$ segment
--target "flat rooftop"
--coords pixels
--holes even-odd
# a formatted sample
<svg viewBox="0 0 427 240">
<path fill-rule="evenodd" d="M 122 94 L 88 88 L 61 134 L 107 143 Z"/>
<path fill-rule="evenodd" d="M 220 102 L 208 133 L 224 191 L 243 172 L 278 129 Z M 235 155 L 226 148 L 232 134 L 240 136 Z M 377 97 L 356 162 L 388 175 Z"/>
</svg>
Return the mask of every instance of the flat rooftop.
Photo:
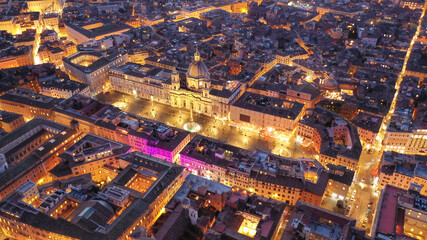
<svg viewBox="0 0 427 240">
<path fill-rule="evenodd" d="M 40 108 L 49 109 L 53 108 L 53 107 L 59 103 L 62 99 L 59 99 L 43 95 L 30 90 L 24 89 L 19 89 L 7 93 L 1 96 L 0 95 L 0 100 L 10 101 L 11 102 L 15 102 L 23 104 Z"/>
<path fill-rule="evenodd" d="M 54 111 L 96 124 L 97 126 L 135 136 L 140 138 L 147 139 L 147 145 L 170 151 L 174 150 L 190 133 L 184 130 L 168 126 L 160 122 L 124 112 L 113 106 L 82 95 L 76 95 L 61 102 L 54 110 Z"/>
<path fill-rule="evenodd" d="M 368 130 L 375 133 L 378 133 L 382 123 L 383 119 L 383 117 L 381 117 L 371 114 L 363 112 L 359 112 L 357 116 L 351 121 L 354 125 L 363 129 Z"/>
<path fill-rule="evenodd" d="M 144 213 L 151 214 L 147 212 L 150 206 L 166 188 L 170 186 L 174 180 L 182 174 L 184 168 L 175 164 L 137 152 L 134 152 L 121 156 L 121 159 L 130 163 L 135 166 L 144 167 L 155 171 L 159 171 L 159 176 L 157 179 L 144 194 L 134 198 L 130 204 L 109 224 L 105 226 L 105 230 L 101 232 L 99 231 L 89 231 L 81 225 L 73 223 L 61 218 L 54 218 L 28 205 L 18 202 L 19 198 L 16 194 L 0 202 L 0 215 L 5 217 L 14 214 L 20 222 L 37 228 L 75 238 L 92 240 L 103 239 L 101 240 L 117 239 L 139 220 Z M 90 205 L 95 202 L 91 201 L 85 201 Z M 102 202 L 96 201 L 96 204 L 100 203 L 105 206 Z M 82 216 L 87 214 L 84 210 Z M 111 187 L 112 181 L 107 187 Z"/>
<path fill-rule="evenodd" d="M 68 80 L 54 76 L 50 77 L 42 78 L 39 79 L 40 85 L 41 88 L 45 88 L 49 89 L 51 88 L 65 90 L 73 92 L 82 90 L 89 86 L 88 84 L 83 83 L 67 79 Z"/>
<path fill-rule="evenodd" d="M 380 233 L 390 235 L 395 234 L 396 218 L 398 207 L 398 202 L 399 194 L 403 194 L 407 192 L 406 190 L 389 185 L 388 184 L 383 191 L 381 200 L 383 201 L 378 204 L 377 210 L 378 219 L 376 231 L 378 235 Z"/>
<path fill-rule="evenodd" d="M 0 111 L 0 122 L 9 123 L 19 118 L 20 117 L 22 117 L 22 115 L 10 112 L 4 111 Z"/>
<path fill-rule="evenodd" d="M 254 111 L 289 119 L 296 119 L 302 110 L 304 106 L 304 104 L 272 97 L 269 97 L 254 93 L 246 92 L 233 104 L 233 106 Z"/>
<path fill-rule="evenodd" d="M 100 23 L 99 26 L 90 29 L 86 29 L 86 25 L 80 25 L 69 23 L 65 23 L 67 27 L 71 28 L 76 31 L 88 38 L 90 39 L 105 35 L 114 34 L 115 32 L 124 31 L 132 29 L 132 27 L 126 24 L 119 22 L 108 22 L 104 23 Z"/>
<path fill-rule="evenodd" d="M 107 65 L 121 57 L 122 53 L 120 51 L 112 50 L 105 50 L 107 51 L 96 52 L 98 51 L 83 52 L 79 52 L 72 55 L 63 59 L 64 63 L 66 63 L 73 66 L 86 74 L 89 74 Z"/>
</svg>

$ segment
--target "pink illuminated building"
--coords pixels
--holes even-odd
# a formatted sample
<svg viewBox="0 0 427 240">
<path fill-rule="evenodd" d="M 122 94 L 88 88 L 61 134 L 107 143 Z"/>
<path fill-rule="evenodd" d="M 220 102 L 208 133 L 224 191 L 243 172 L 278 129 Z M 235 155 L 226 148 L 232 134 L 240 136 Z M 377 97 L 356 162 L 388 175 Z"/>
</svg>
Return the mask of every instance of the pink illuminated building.
<svg viewBox="0 0 427 240">
<path fill-rule="evenodd" d="M 91 133 L 131 146 L 132 150 L 140 151 L 146 154 L 172 162 L 179 162 L 179 153 L 186 145 L 190 140 L 190 136 L 189 132 L 168 126 L 154 120 L 144 118 L 124 112 L 113 106 L 82 95 L 76 95 L 61 102 L 55 109 L 55 120 L 60 123 L 67 125 L 77 125 L 79 130 L 83 132 Z"/>
<path fill-rule="evenodd" d="M 382 191 L 375 214 L 375 219 L 373 225 L 372 235 L 379 239 L 426 239 L 426 234 L 427 202 L 427 197 L 419 193 L 422 187 L 421 185 L 411 184 L 409 190 L 396 187 L 388 184 Z"/>
</svg>

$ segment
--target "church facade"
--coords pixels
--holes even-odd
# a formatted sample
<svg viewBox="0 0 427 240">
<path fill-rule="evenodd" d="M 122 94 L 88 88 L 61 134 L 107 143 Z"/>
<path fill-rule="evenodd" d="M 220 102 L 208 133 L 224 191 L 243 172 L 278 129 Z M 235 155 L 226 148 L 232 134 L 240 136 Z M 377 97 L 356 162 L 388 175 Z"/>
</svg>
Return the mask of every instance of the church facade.
<svg viewBox="0 0 427 240">
<path fill-rule="evenodd" d="M 230 110 L 230 106 L 242 91 L 242 84 L 237 81 L 220 82 L 213 84 L 207 67 L 201 59 L 198 49 L 194 55 L 194 60 L 189 66 L 185 76 L 185 83 L 181 82 L 180 75 L 176 69 L 171 71 L 167 69 L 151 66 L 141 65 L 133 63 L 128 63 L 122 66 L 110 69 L 109 79 L 113 90 L 134 95 L 137 97 L 148 99 L 178 108 L 191 109 L 195 112 L 211 117 L 215 116 L 220 118 L 224 118 L 228 116 Z"/>
</svg>

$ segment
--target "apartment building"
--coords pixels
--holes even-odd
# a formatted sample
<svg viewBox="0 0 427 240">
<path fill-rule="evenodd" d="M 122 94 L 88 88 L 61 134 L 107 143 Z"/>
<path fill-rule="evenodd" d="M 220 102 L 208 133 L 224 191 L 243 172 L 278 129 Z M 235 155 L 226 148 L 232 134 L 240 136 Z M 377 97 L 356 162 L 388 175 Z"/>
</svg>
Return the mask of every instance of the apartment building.
<svg viewBox="0 0 427 240">
<path fill-rule="evenodd" d="M 60 164 L 56 165 L 50 172 L 54 178 L 62 179 L 87 173 L 90 173 L 94 182 L 99 183 L 103 182 L 106 183 L 110 182 L 117 174 L 118 163 L 116 157 L 127 153 L 131 150 L 130 146 L 106 139 L 90 133 L 84 136 L 64 151 L 59 157 L 61 159 Z"/>
<path fill-rule="evenodd" d="M 397 152 L 387 151 L 383 155 L 379 175 L 378 187 L 383 190 L 387 185 L 391 185 L 400 188 L 405 189 L 409 189 L 412 184 L 417 184 L 423 187 L 419 190 L 421 194 L 427 194 L 427 156 L 402 154 Z"/>
<path fill-rule="evenodd" d="M 372 231 L 372 236 L 376 238 L 409 239 L 426 239 L 426 234 L 425 230 L 427 226 L 427 207 L 427 199 L 425 195 L 419 193 L 420 186 L 414 185 L 409 189 L 403 189 L 392 185 L 388 185 L 382 190 L 378 204 Z"/>
<path fill-rule="evenodd" d="M 359 137 L 361 141 L 364 145 L 373 144 L 376 138 L 381 126 L 383 119 L 383 117 L 382 117 L 368 113 L 363 112 L 359 112 L 357 116 L 353 119 L 351 121 L 352 124 L 357 127 Z"/>
<path fill-rule="evenodd" d="M 304 114 L 303 109 L 305 105 L 298 102 L 289 101 L 277 98 L 269 97 L 249 92 L 245 92 L 230 108 L 230 120 L 240 124 L 247 124 L 254 127 L 264 129 L 275 129 L 281 131 L 293 132 L 298 122 Z"/>
<path fill-rule="evenodd" d="M 21 126 L 25 123 L 23 116 L 20 114 L 4 111 L 0 111 L 0 129 L 2 129 L 7 132 L 10 132 Z"/>
<path fill-rule="evenodd" d="M 297 132 L 298 136 L 298 141 L 301 141 L 303 146 L 312 146 L 319 155 L 319 161 L 324 165 L 330 163 L 336 165 L 342 165 L 353 171 L 358 170 L 358 162 L 362 151 L 362 147 L 356 127 L 336 114 L 331 112 L 324 108 L 320 107 L 316 107 L 311 111 L 307 111 L 307 115 L 302 120 L 298 122 Z"/>
<path fill-rule="evenodd" d="M 62 100 L 43 95 L 27 89 L 16 89 L 18 90 L 11 91 L 1 96 L 0 97 L 0 109 L 6 111 L 15 113 L 23 115 L 24 119 L 27 120 L 33 119 L 35 117 L 42 117 L 48 119 L 53 119 L 53 115 L 52 108 Z"/>
<path fill-rule="evenodd" d="M 229 145 L 223 142 L 198 135 L 180 152 L 181 163 L 188 171 L 196 175 L 205 177 L 219 182 L 227 186 L 234 187 L 238 187 L 262 196 L 268 197 L 291 204 L 295 204 L 298 198 L 316 205 L 320 205 L 328 180 L 328 174 L 321 164 L 315 160 L 307 159 L 292 159 L 277 156 L 258 151 L 254 152 Z"/>
<path fill-rule="evenodd" d="M 119 109 L 108 104 L 100 102 L 94 99 L 80 95 L 76 95 L 63 101 L 55 107 L 55 121 L 69 126 L 78 125 L 78 130 L 87 133 L 91 133 L 131 146 L 133 150 L 140 151 L 153 156 L 172 162 L 179 162 L 179 153 L 190 140 L 190 136 L 189 132 L 168 126 L 159 122 L 123 112 Z"/>
<path fill-rule="evenodd" d="M 107 83 L 109 79 L 109 72 L 110 68 L 121 65 L 127 61 L 127 54 L 128 53 L 114 50 L 107 50 L 98 52 L 94 51 L 88 52 L 78 52 L 70 56 L 63 59 L 65 71 L 71 78 L 71 79 L 88 84 L 90 87 L 92 93 L 94 94 L 98 93 L 107 88 L 108 84 Z"/>
<path fill-rule="evenodd" d="M 74 140 L 79 138 L 80 134 L 73 128 L 69 128 L 51 121 L 39 118 L 36 118 L 2 138 L 2 151 L 1 158 L 10 162 L 8 170 L 0 174 L 0 196 L 2 199 L 28 181 L 38 182 L 49 174 L 47 172 L 59 163 L 57 156 L 63 152 Z M 13 162 L 11 158 L 6 158 L 9 152 L 17 152 L 14 144 L 8 144 L 14 141 L 19 144 L 20 148 L 18 149 L 23 155 L 18 162 Z M 34 142 L 34 137 L 39 137 L 38 133 L 43 133 L 48 131 L 48 138 L 43 138 L 41 142 L 37 143 Z M 37 148 L 33 150 L 34 146 Z"/>
<path fill-rule="evenodd" d="M 55 76 L 49 76 L 51 77 L 39 78 L 41 93 L 44 95 L 56 98 L 68 98 L 76 94 L 79 94 L 85 96 L 90 96 L 90 89 L 88 84 L 83 83 L 75 81 L 69 79 L 65 79 Z"/>
<path fill-rule="evenodd" d="M 175 194 L 184 182 L 187 174 L 181 166 L 136 152 L 121 156 L 118 160 L 123 169 L 103 190 L 93 195 L 88 199 L 80 191 L 88 189 L 79 189 L 74 188 L 70 192 L 65 189 L 57 189 L 46 196 L 46 200 L 51 198 L 52 207 L 46 208 L 46 205 L 34 206 L 29 205 L 22 201 L 23 196 L 16 192 L 0 203 L 0 226 L 6 235 L 18 239 L 89 239 L 94 240 L 101 239 L 105 240 L 112 239 L 129 239 L 132 234 L 139 229 L 149 229 L 161 214 L 165 206 Z M 128 187 L 137 179 L 152 179 L 156 179 L 145 190 Z M 67 208 L 68 219 L 62 218 L 64 212 L 60 213 L 63 208 Z M 116 212 L 113 209 L 122 206 L 120 211 Z M 103 230 L 99 231 L 99 226 L 104 226 Z M 46 214 L 52 212 L 52 215 Z"/>
</svg>

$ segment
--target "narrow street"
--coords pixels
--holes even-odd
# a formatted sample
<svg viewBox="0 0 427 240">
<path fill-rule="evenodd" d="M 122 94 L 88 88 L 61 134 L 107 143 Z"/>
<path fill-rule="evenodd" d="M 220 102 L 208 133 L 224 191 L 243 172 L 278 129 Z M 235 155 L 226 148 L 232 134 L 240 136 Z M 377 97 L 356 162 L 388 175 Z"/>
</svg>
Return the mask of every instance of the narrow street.
<svg viewBox="0 0 427 240">
<path fill-rule="evenodd" d="M 350 201 L 351 210 L 348 215 L 353 218 L 359 220 L 357 226 L 361 227 L 365 226 L 367 233 L 371 234 L 373 217 L 373 211 L 376 207 L 380 193 L 377 189 L 376 184 L 372 184 L 373 178 L 373 171 L 379 166 L 384 149 L 382 142 L 384 138 L 389 121 L 394 112 L 401 83 L 405 75 L 407 63 L 410 57 L 413 47 L 413 46 L 417 39 L 421 30 L 422 23 L 427 7 L 427 2 L 426 2 L 419 20 L 416 32 L 413 37 L 410 44 L 405 57 L 402 69 L 395 86 L 396 92 L 388 113 L 383 122 L 374 144 L 374 151 L 371 155 L 363 151 L 363 152 L 359 162 L 359 169 L 351 187 L 349 192 L 350 196 L 354 190 L 356 190 L 355 201 Z M 370 202 L 374 202 L 372 206 L 368 206 Z M 365 222 L 365 217 L 367 221 Z"/>
</svg>

